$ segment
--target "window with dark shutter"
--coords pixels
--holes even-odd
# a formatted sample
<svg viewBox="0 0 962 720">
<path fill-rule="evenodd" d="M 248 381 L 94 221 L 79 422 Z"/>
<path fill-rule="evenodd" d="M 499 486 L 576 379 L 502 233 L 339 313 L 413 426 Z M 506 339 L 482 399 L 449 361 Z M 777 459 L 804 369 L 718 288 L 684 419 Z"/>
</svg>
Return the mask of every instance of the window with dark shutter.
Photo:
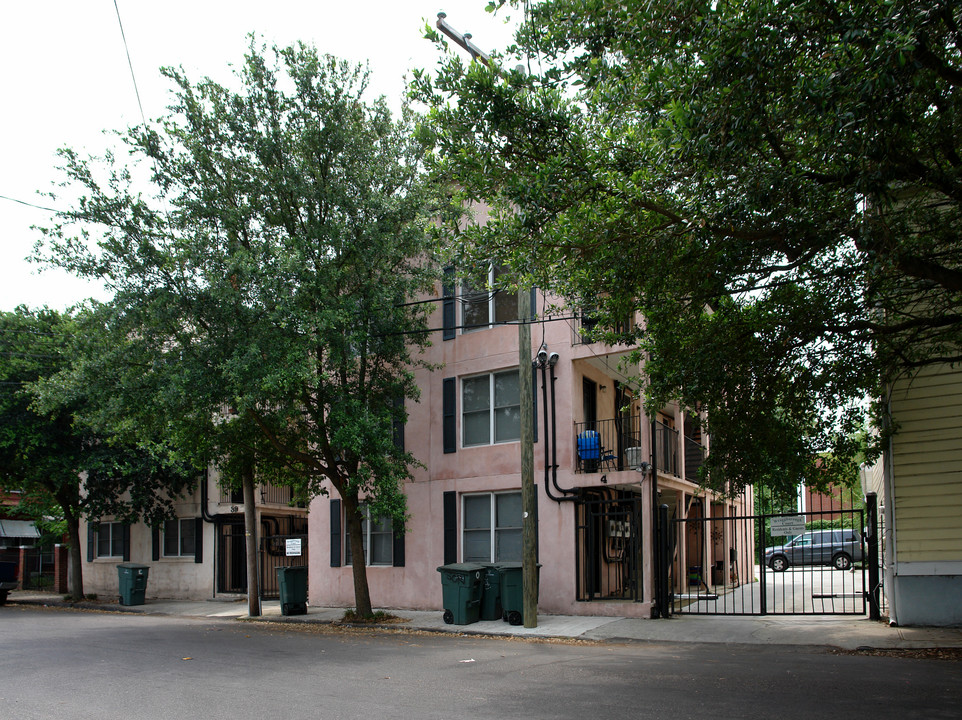
<svg viewBox="0 0 962 720">
<path fill-rule="evenodd" d="M 341 501 L 333 498 L 330 502 L 330 567 L 341 567 Z"/>
<path fill-rule="evenodd" d="M 457 563 L 458 532 L 457 517 L 457 493 L 454 491 L 448 491 L 443 493 L 443 544 L 444 556 L 443 560 L 444 564 Z"/>
<path fill-rule="evenodd" d="M 447 454 L 456 452 L 457 448 L 456 402 L 457 392 L 457 378 L 444 378 L 442 392 L 443 415 L 442 419 L 443 439 L 443 452 Z"/>
<path fill-rule="evenodd" d="M 203 563 L 203 537 L 204 525 L 203 518 L 199 517 L 195 519 L 195 539 L 194 537 L 195 547 L 194 562 L 198 564 Z"/>
</svg>

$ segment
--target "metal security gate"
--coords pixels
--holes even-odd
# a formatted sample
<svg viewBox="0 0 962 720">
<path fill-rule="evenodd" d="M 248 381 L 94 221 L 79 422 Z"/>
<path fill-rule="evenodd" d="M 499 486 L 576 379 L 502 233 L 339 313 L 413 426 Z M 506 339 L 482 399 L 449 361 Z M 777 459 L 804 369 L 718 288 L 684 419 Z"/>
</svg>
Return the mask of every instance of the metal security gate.
<svg viewBox="0 0 962 720">
<path fill-rule="evenodd" d="M 280 535 L 265 537 L 261 539 L 259 563 L 261 581 L 260 590 L 262 599 L 279 599 L 278 577 L 276 571 L 278 567 L 299 567 L 308 565 L 308 545 L 307 534 L 302 535 Z"/>
<path fill-rule="evenodd" d="M 809 502 L 802 512 L 766 512 L 725 517 L 677 517 L 668 521 L 660 549 L 660 580 L 668 590 L 666 603 L 672 614 L 741 615 L 864 615 L 870 606 L 873 618 L 878 616 L 879 581 L 878 534 L 873 495 L 867 502 L 853 495 L 843 500 L 839 494 Z M 756 498 L 755 508 L 776 509 L 762 499 Z"/>
<path fill-rule="evenodd" d="M 258 546 L 258 573 L 261 599 L 278 599 L 279 593 L 276 569 L 283 566 L 292 567 L 308 565 L 307 518 L 298 516 L 262 516 L 260 525 L 261 531 Z M 218 524 L 216 551 L 216 563 L 217 593 L 247 594 L 246 540 L 245 529 L 242 518 Z"/>
<path fill-rule="evenodd" d="M 606 489 L 594 492 L 579 499 L 576 504 L 577 595 L 578 601 L 607 600 L 640 601 L 643 596 L 642 575 L 642 516 L 640 496 L 627 492 Z"/>
</svg>

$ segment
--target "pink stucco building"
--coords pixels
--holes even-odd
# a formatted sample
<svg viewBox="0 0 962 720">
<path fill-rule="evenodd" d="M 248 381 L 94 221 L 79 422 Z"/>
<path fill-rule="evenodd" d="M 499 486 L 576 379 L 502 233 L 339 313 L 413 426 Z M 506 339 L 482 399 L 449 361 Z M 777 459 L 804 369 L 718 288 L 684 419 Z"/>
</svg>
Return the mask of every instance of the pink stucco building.
<svg viewBox="0 0 962 720">
<path fill-rule="evenodd" d="M 533 354 L 543 347 L 551 361 L 535 368 L 535 483 L 537 487 L 541 613 L 649 617 L 653 598 L 653 473 L 638 471 L 643 462 L 657 464 L 657 504 L 669 504 L 673 515 L 720 520 L 740 513 L 735 503 L 698 492 L 697 470 L 709 445 L 693 418 L 674 405 L 663 408 L 655 419 L 645 416 L 637 380 L 641 367 L 621 367 L 631 348 L 584 342 L 581 333 L 586 317 L 545 317 L 545 299 L 536 293 L 537 322 L 532 328 Z M 443 307 L 435 316 L 439 328 L 426 359 L 441 369 L 418 371 L 422 397 L 407 407 L 409 417 L 402 436 L 406 446 L 424 465 L 405 488 L 410 518 L 403 540 L 376 518 L 366 524 L 365 558 L 373 603 L 377 608 L 442 609 L 442 592 L 438 566 L 452 562 L 521 560 L 519 358 L 516 296 L 505 293 L 476 293 L 448 286 L 438 288 Z M 342 507 L 335 494 L 314 499 L 309 516 L 310 605 L 353 606 L 354 597 L 350 563 L 357 560 L 346 545 Z M 681 541 L 672 561 L 680 567 L 695 563 L 716 569 L 721 583 L 729 577 L 729 545 L 721 530 L 694 548 Z M 740 567 L 750 565 L 747 548 Z"/>
</svg>

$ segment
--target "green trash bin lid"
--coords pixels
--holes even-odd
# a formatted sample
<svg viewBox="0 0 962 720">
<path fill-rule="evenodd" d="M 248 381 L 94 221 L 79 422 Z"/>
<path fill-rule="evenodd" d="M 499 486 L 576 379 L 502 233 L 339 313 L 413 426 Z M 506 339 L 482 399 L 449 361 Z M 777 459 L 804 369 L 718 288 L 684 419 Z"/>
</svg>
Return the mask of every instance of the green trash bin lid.
<svg viewBox="0 0 962 720">
<path fill-rule="evenodd" d="M 461 572 L 465 573 L 478 572 L 486 570 L 485 565 L 478 563 L 466 562 L 468 563 L 455 563 L 439 566 L 436 571 L 443 572 Z"/>
</svg>

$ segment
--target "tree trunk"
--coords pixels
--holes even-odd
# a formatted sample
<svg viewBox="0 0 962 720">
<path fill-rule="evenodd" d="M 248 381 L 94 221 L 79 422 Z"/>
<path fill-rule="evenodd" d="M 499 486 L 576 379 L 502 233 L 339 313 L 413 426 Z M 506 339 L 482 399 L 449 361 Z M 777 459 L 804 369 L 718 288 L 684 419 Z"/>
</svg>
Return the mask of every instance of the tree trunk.
<svg viewBox="0 0 962 720">
<path fill-rule="evenodd" d="M 259 581 L 257 557 L 257 528 L 255 508 L 254 477 L 254 466 L 252 461 L 245 461 L 241 472 L 244 503 L 247 579 L 248 604 L 250 617 L 259 617 L 261 613 L 259 589 Z"/>
<path fill-rule="evenodd" d="M 65 516 L 68 528 L 68 535 L 70 540 L 69 553 L 69 592 L 71 600 L 80 601 L 84 596 L 82 566 L 82 547 L 80 539 L 79 518 L 71 512 L 65 510 Z"/>
<path fill-rule="evenodd" d="M 358 502 L 356 498 L 350 498 L 344 497 L 344 501 L 346 525 L 350 538 L 352 554 L 352 567 L 355 595 L 355 611 L 359 617 L 370 617 L 373 613 L 366 571 L 366 560 L 363 549 L 363 536 L 361 518 L 358 508 Z"/>
</svg>

